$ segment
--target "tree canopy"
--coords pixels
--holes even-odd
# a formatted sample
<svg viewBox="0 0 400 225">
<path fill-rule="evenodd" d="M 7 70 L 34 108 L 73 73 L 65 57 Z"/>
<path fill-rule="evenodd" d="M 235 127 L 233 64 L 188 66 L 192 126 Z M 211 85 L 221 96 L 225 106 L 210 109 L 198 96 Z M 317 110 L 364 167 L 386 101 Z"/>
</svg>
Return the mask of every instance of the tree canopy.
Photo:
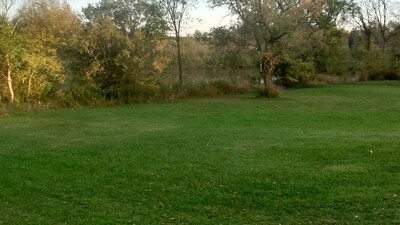
<svg viewBox="0 0 400 225">
<path fill-rule="evenodd" d="M 10 15 L 11 8 L 16 6 L 16 0 L 0 0 L 0 102 L 16 104 L 46 102 L 61 104 L 91 104 L 97 101 L 145 101 L 157 98 L 167 99 L 198 92 L 188 89 L 197 86 L 210 92 L 221 93 L 213 89 L 227 91 L 227 86 L 217 82 L 223 82 L 235 87 L 256 87 L 261 95 L 271 97 L 278 95 L 276 85 L 287 87 L 305 85 L 325 75 L 337 77 L 359 76 L 359 79 L 400 79 L 400 12 L 395 0 L 208 0 L 212 7 L 227 6 L 239 20 L 229 27 L 216 27 L 206 32 L 196 31 L 192 36 L 182 37 L 181 30 L 197 1 L 115 0 L 102 0 L 97 3 L 87 5 L 79 15 L 65 2 L 57 0 L 34 0 L 22 5 L 15 15 Z M 204 85 L 215 85 L 211 88 Z"/>
</svg>

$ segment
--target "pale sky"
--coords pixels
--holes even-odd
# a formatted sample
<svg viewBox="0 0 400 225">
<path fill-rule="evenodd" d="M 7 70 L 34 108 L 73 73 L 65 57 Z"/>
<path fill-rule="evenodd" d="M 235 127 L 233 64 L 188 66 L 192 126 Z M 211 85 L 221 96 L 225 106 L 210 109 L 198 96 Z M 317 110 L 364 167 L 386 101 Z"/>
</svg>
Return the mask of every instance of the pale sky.
<svg viewBox="0 0 400 225">
<path fill-rule="evenodd" d="M 207 0 L 199 0 L 197 5 L 195 9 L 193 9 L 190 13 L 193 19 L 193 22 L 191 22 L 187 25 L 185 25 L 184 32 L 182 32 L 186 35 L 192 33 L 196 30 L 199 30 L 203 32 L 209 32 L 210 28 L 215 27 L 229 25 L 233 19 L 229 14 L 228 8 L 220 8 L 212 9 L 207 6 Z M 67 0 L 73 9 L 79 12 L 82 8 L 87 6 L 90 3 L 95 3 L 100 0 Z"/>
</svg>

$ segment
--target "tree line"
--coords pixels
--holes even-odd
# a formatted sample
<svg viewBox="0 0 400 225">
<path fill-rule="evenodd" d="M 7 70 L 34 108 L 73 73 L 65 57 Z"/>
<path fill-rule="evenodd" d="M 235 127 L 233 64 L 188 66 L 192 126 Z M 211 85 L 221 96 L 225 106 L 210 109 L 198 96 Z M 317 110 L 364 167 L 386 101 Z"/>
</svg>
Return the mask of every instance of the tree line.
<svg viewBox="0 0 400 225">
<path fill-rule="evenodd" d="M 260 96 L 274 97 L 279 94 L 277 85 L 287 87 L 305 85 L 312 81 L 326 77 L 357 77 L 362 80 L 400 79 L 400 12 L 396 1 L 380 0 L 209 0 L 211 7 L 228 6 L 232 14 L 237 16 L 237 22 L 231 26 L 213 28 L 208 32 L 197 31 L 190 37 L 181 37 L 182 26 L 190 15 L 190 9 L 195 7 L 196 0 L 102 0 L 95 4 L 88 4 L 79 14 L 74 12 L 67 3 L 56 0 L 31 0 L 22 5 L 15 13 L 10 13 L 16 5 L 16 0 L 1 0 L 0 7 L 0 102 L 13 104 L 47 102 L 64 105 L 73 104 L 90 104 L 94 102 L 109 101 L 125 102 L 175 98 L 180 96 L 206 92 L 213 94 L 255 89 Z"/>
</svg>

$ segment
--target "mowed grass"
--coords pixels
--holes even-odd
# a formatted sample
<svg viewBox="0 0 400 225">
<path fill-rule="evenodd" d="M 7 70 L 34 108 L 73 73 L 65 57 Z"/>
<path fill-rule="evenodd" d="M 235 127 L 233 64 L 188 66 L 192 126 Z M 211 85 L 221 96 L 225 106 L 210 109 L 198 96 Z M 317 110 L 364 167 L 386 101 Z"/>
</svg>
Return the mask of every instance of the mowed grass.
<svg viewBox="0 0 400 225">
<path fill-rule="evenodd" d="M 258 99 L 248 96 L 235 96 L 162 103 L 40 112 L 0 118 L 0 224 L 369 224 L 400 224 L 400 82 L 380 82 L 329 86 L 284 91 L 281 98 L 272 100 Z"/>
</svg>

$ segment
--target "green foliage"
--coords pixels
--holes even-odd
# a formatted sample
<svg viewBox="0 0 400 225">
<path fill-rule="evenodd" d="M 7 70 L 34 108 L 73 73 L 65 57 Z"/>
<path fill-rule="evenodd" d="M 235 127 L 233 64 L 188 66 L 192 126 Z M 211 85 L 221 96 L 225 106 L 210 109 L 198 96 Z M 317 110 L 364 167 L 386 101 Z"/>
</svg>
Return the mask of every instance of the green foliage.
<svg viewBox="0 0 400 225">
<path fill-rule="evenodd" d="M 315 34 L 316 38 L 314 39 L 317 51 L 314 54 L 315 59 L 316 69 L 318 73 L 325 73 L 335 75 L 342 75 L 346 74 L 349 70 L 350 52 L 347 44 L 348 40 L 345 31 L 341 30 L 332 29 L 323 32 L 322 34 Z"/>
<path fill-rule="evenodd" d="M 399 68 L 399 61 L 395 59 L 391 56 L 383 53 L 379 50 L 375 51 L 371 51 L 364 54 L 362 58 L 363 62 L 361 70 L 368 80 L 395 80 L 400 79 Z"/>
<path fill-rule="evenodd" d="M 137 94 L 140 88 L 157 87 L 157 77 L 165 67 L 161 45 L 165 34 L 166 26 L 161 10 L 156 5 L 146 1 L 102 1 L 95 5 L 89 5 L 84 11 L 86 17 L 85 24 L 81 22 L 77 15 L 66 5 L 56 0 L 38 0 L 27 4 L 17 15 L 14 21 L 17 29 L 15 31 L 8 22 L 2 19 L 1 39 L 0 48 L 4 56 L 10 57 L 14 65 L 15 78 L 16 94 L 20 102 L 52 101 L 62 96 L 73 101 L 86 102 L 96 99 L 114 99 L 125 98 L 126 93 Z M 6 96 L 7 88 L 4 76 L 6 70 L 1 63 L 1 91 L 0 96 Z M 16 43 L 16 48 L 11 48 L 12 42 Z M 138 90 L 127 90 L 132 87 Z M 19 61 L 13 58 L 19 56 Z"/>
<path fill-rule="evenodd" d="M 386 23 L 378 20 L 385 13 L 395 13 L 396 9 L 388 5 L 387 12 L 376 0 L 365 2 L 376 6 L 378 11 L 369 11 L 371 16 L 365 25 L 356 27 L 351 32 L 343 28 L 352 15 L 357 23 L 362 22 L 360 16 L 368 16 L 367 9 L 351 0 L 294 1 L 290 0 L 273 1 L 239 0 L 214 0 L 209 2 L 216 6 L 226 5 L 239 18 L 238 22 L 230 27 L 218 27 L 206 32 L 197 31 L 192 37 L 180 37 L 180 31 L 177 26 L 190 16 L 189 10 L 197 1 L 102 0 L 83 9 L 83 15 L 78 15 L 64 2 L 57 0 L 33 0 L 24 5 L 12 19 L 0 18 L 0 102 L 29 103 L 33 105 L 54 103 L 54 105 L 95 105 L 107 102 L 130 102 L 168 99 L 172 96 L 208 96 L 234 92 L 221 90 L 248 87 L 251 79 L 257 81 L 255 88 L 262 86 L 261 95 L 276 96 L 273 83 L 288 87 L 309 85 L 316 78 L 338 76 L 334 80 L 346 80 L 348 76 L 358 76 L 362 80 L 398 79 L 400 43 L 399 20 L 391 16 Z M 167 37 L 171 28 L 178 32 L 179 38 Z M 181 89 L 174 87 L 180 77 Z M 13 1 L 3 1 L 0 11 L 5 12 L 4 3 Z M 180 73 L 184 73 L 186 88 Z M 178 45 L 180 58 L 176 58 Z M 220 87 L 214 83 L 228 84 Z M 271 94 L 263 93 L 270 90 Z"/>
<path fill-rule="evenodd" d="M 119 100 L 126 101 L 135 97 L 144 98 L 143 94 L 151 98 L 151 94 L 148 93 L 149 87 L 155 87 L 154 92 L 157 88 L 157 84 L 156 79 L 163 67 L 159 64 L 162 60 L 162 49 L 158 48 L 161 42 L 165 28 L 165 24 L 159 17 L 161 12 L 153 5 L 139 1 L 124 2 L 114 1 L 101 1 L 96 6 L 90 5 L 83 10 L 88 21 L 84 26 L 81 38 L 76 44 L 75 49 L 75 62 L 72 66 L 74 70 L 80 76 L 75 76 L 74 81 L 80 85 L 87 86 L 89 90 L 93 90 L 93 96 L 97 98 L 104 98 L 112 100 Z"/>
<path fill-rule="evenodd" d="M 9 54 L 12 56 L 16 57 L 21 54 L 22 50 L 22 45 L 23 41 L 21 36 L 14 32 L 14 29 L 12 25 L 5 19 L 7 18 L 0 17 L 0 52 L 2 55 Z"/>
<path fill-rule="evenodd" d="M 11 80 L 18 76 L 18 71 L 22 64 L 22 56 L 24 52 L 24 47 L 23 49 L 24 41 L 23 36 L 15 32 L 14 28 L 4 17 L 0 17 L 0 81 L 0 103 L 3 101 L 13 102 L 15 97 L 12 89 L 10 90 L 10 84 L 13 88 L 14 84 Z M 7 85 L 8 82 L 12 83 Z"/>
<path fill-rule="evenodd" d="M 150 1 L 132 0 L 111 0 L 113 1 L 106 0 L 102 0 L 94 5 L 90 4 L 82 10 L 88 22 L 93 24 L 100 23 L 107 19 L 111 19 L 115 25 L 122 33 L 131 37 L 135 36 L 136 32 L 140 31 L 144 33 L 149 37 L 155 37 L 163 34 L 166 29 L 166 23 L 162 18 L 162 11 L 156 4 L 152 4 Z"/>
<path fill-rule="evenodd" d="M 198 30 L 196 30 L 193 35 L 194 39 L 199 42 L 207 43 L 210 39 L 210 34 L 207 32 L 202 32 Z"/>
<path fill-rule="evenodd" d="M 179 86 L 175 86 L 170 89 L 163 87 L 162 91 L 164 96 L 168 98 L 165 99 L 171 100 L 187 98 L 215 97 L 217 96 L 228 95 L 240 94 L 247 93 L 251 93 L 252 89 L 251 85 L 245 84 L 243 82 L 239 83 L 230 81 L 220 80 L 216 80 L 212 81 L 198 81 L 197 83 L 187 84 L 183 87 Z"/>
<path fill-rule="evenodd" d="M 275 66 L 274 73 L 277 79 L 276 83 L 281 86 L 286 87 L 290 87 L 307 86 L 310 81 L 314 80 L 316 74 L 314 62 L 310 61 L 304 61 L 300 59 L 292 58 L 288 58 L 283 60 Z"/>
<path fill-rule="evenodd" d="M 85 30 L 85 34 L 80 42 L 80 46 L 82 50 L 81 60 L 76 62 L 79 64 L 76 66 L 82 69 L 82 75 L 81 79 L 89 85 L 94 84 L 105 97 L 110 98 L 117 98 L 121 87 L 121 82 L 124 75 L 124 67 L 128 66 L 123 62 L 121 62 L 122 59 L 129 56 L 131 44 L 127 36 L 126 36 L 115 27 L 113 21 L 109 19 L 105 19 L 93 25 L 89 24 Z"/>
<path fill-rule="evenodd" d="M 18 22 L 17 32 L 24 34 L 25 42 L 23 60 L 23 64 L 16 82 L 17 89 L 20 101 L 40 101 L 52 99 L 56 94 L 65 84 L 69 76 L 67 65 L 67 58 L 66 51 L 75 35 L 79 32 L 80 23 L 77 17 L 68 6 L 62 6 L 56 1 L 36 1 L 26 6 L 24 11 L 20 12 L 16 19 Z"/>
<path fill-rule="evenodd" d="M 210 52 L 206 64 L 207 68 L 212 71 L 226 70 L 231 74 L 231 78 L 234 79 L 238 76 L 241 77 L 246 77 L 237 74 L 245 74 L 245 70 L 254 70 L 257 75 L 256 66 L 254 65 L 258 65 L 258 55 L 257 50 L 253 47 L 249 47 L 248 44 L 246 35 L 243 32 L 242 27 L 231 27 L 227 28 L 223 27 L 213 28 L 209 35 L 208 45 L 209 45 L 211 51 Z"/>
<path fill-rule="evenodd" d="M 324 30 L 330 30 L 348 22 L 350 16 L 354 14 L 357 9 L 357 3 L 353 0 L 321 0 L 317 2 L 310 1 L 312 6 L 308 7 L 314 7 L 317 11 L 314 15 L 313 13 L 310 23 L 319 29 Z"/>
</svg>

